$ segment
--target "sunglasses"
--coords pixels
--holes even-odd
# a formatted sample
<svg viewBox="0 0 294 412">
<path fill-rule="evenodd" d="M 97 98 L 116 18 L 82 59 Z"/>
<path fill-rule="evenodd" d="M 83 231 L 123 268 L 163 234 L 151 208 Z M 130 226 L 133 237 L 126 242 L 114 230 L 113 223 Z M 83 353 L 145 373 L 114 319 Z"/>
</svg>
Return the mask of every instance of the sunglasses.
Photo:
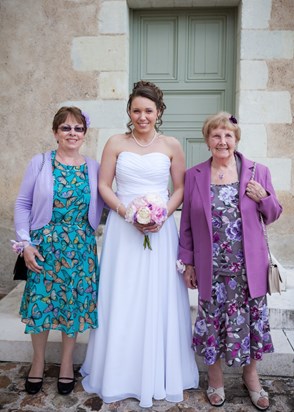
<svg viewBox="0 0 294 412">
<path fill-rule="evenodd" d="M 83 133 L 85 130 L 86 129 L 82 126 L 76 126 L 72 127 L 68 125 L 63 125 L 65 126 L 61 126 L 57 129 L 59 129 L 63 132 L 69 132 L 73 129 L 76 133 Z"/>
</svg>

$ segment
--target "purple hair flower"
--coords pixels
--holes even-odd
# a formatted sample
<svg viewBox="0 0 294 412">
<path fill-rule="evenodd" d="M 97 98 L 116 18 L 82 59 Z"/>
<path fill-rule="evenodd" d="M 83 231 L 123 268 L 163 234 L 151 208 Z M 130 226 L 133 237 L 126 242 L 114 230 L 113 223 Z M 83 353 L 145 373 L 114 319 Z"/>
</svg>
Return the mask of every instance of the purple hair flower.
<svg viewBox="0 0 294 412">
<path fill-rule="evenodd" d="M 86 122 L 87 128 L 91 125 L 89 124 L 91 124 L 89 115 L 85 112 L 82 111 L 82 115 L 84 116 Z"/>
<path fill-rule="evenodd" d="M 237 124 L 238 123 L 236 118 L 232 115 L 231 115 L 229 119 L 233 124 Z"/>
</svg>

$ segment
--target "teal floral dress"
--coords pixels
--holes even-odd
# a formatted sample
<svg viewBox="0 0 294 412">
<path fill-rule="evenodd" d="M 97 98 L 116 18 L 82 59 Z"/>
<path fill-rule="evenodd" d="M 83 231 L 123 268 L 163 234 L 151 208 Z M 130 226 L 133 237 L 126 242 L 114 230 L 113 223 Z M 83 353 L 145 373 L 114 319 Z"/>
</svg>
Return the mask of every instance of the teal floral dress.
<svg viewBox="0 0 294 412">
<path fill-rule="evenodd" d="M 20 309 L 21 320 L 26 324 L 25 333 L 38 333 L 52 329 L 61 331 L 72 337 L 78 332 L 83 332 L 89 328 L 97 328 L 97 308 L 98 270 L 97 249 L 94 231 L 88 221 L 88 212 L 90 200 L 90 190 L 86 163 L 79 166 L 70 166 L 59 163 L 55 158 L 56 152 L 52 151 L 52 164 L 54 180 L 53 211 L 51 221 L 41 229 L 31 231 L 31 240 L 39 244 L 38 249 L 45 262 L 38 261 L 38 264 L 44 268 L 40 274 L 29 271 Z"/>
<path fill-rule="evenodd" d="M 199 298 L 198 313 L 194 328 L 193 341 L 193 349 L 202 357 L 207 365 L 212 365 L 220 358 L 224 358 L 227 366 L 242 366 L 250 364 L 250 359 L 261 360 L 264 353 L 270 353 L 274 351 L 270 332 L 269 313 L 265 296 L 252 299 L 249 294 L 242 243 L 242 222 L 239 207 L 239 181 L 230 185 L 211 185 L 212 220 L 213 246 L 213 264 L 212 295 L 210 301 L 205 301 Z"/>
</svg>

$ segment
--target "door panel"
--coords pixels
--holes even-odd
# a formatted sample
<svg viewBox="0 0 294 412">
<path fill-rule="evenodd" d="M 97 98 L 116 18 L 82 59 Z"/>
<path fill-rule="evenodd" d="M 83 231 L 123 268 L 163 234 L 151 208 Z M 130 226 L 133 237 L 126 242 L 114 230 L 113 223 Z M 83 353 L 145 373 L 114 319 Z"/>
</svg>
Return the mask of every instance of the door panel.
<svg viewBox="0 0 294 412">
<path fill-rule="evenodd" d="M 163 19 L 155 21 L 151 19 L 145 19 L 142 23 L 142 37 L 141 35 L 142 46 L 140 50 L 140 59 L 142 63 L 141 68 L 142 78 L 152 80 L 167 80 L 171 81 L 176 79 L 177 73 L 177 55 L 176 55 L 178 47 L 177 42 L 177 31 L 176 18 L 171 19 Z"/>
<path fill-rule="evenodd" d="M 193 80 L 224 79 L 225 69 L 225 60 L 223 57 L 223 50 L 225 50 L 224 37 L 224 31 L 225 23 L 224 19 L 215 20 L 211 19 L 204 20 L 199 18 L 189 19 L 188 69 L 187 80 Z"/>
<path fill-rule="evenodd" d="M 235 29 L 236 15 L 234 9 L 209 9 L 195 8 L 193 9 L 138 10 L 133 12 L 133 23 L 131 41 L 131 68 L 130 81 L 131 85 L 141 79 L 152 81 L 158 85 L 164 92 L 164 98 L 167 108 L 164 114 L 161 130 L 165 134 L 175 136 L 181 143 L 185 151 L 187 168 L 208 158 L 209 153 L 203 139 L 201 131 L 203 122 L 207 116 L 220 110 L 224 110 L 234 113 L 235 59 L 235 41 L 236 33 Z"/>
</svg>

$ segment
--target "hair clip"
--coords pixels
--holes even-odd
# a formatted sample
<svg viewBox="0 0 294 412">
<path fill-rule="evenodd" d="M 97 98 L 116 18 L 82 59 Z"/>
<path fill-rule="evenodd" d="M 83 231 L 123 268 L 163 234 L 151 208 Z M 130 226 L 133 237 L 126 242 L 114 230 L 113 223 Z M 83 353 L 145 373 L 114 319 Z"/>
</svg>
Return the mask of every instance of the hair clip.
<svg viewBox="0 0 294 412">
<path fill-rule="evenodd" d="M 91 123 L 90 120 L 90 118 L 88 114 L 82 111 L 82 115 L 84 116 L 86 123 L 87 127 L 89 127 Z"/>
<path fill-rule="evenodd" d="M 229 122 L 230 120 L 233 124 L 237 124 L 238 123 L 236 118 L 232 115 L 231 115 L 229 119 Z"/>
</svg>

